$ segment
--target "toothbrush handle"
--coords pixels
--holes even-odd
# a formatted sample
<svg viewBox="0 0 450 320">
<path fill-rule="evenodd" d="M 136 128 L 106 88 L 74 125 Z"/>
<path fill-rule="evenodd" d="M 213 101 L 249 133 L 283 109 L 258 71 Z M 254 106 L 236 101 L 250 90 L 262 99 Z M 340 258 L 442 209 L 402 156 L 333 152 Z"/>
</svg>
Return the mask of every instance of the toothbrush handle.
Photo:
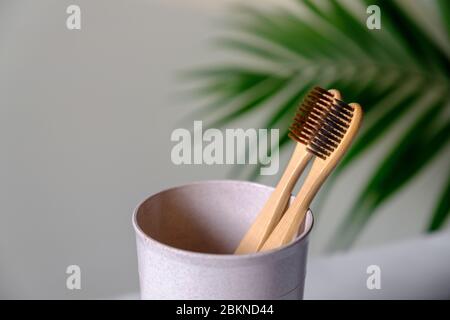
<svg viewBox="0 0 450 320">
<path fill-rule="evenodd" d="M 275 189 L 272 193 L 254 222 L 241 241 L 235 252 L 237 254 L 253 253 L 258 251 L 280 219 L 287 206 L 293 189 L 298 179 L 312 156 L 301 143 L 297 143 L 288 165 Z"/>
<path fill-rule="evenodd" d="M 316 159 L 304 183 L 294 201 L 285 213 L 277 225 L 267 239 L 259 251 L 266 251 L 271 250 L 291 242 L 296 236 L 312 200 L 322 185 L 331 170 L 325 170 L 321 160 L 317 161 Z"/>
</svg>

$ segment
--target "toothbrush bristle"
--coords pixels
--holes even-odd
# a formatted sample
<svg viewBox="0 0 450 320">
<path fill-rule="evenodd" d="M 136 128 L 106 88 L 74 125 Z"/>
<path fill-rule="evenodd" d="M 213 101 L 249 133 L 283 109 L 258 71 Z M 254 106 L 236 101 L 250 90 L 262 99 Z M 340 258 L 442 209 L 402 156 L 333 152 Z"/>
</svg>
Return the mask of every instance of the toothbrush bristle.
<svg viewBox="0 0 450 320">
<path fill-rule="evenodd" d="M 322 159 L 326 159 L 335 149 L 339 144 L 350 124 L 353 114 L 353 107 L 336 98 L 328 91 L 319 87 L 315 87 L 306 97 L 299 107 L 293 123 L 289 129 L 289 137 L 298 142 L 305 144 L 310 152 Z"/>
</svg>

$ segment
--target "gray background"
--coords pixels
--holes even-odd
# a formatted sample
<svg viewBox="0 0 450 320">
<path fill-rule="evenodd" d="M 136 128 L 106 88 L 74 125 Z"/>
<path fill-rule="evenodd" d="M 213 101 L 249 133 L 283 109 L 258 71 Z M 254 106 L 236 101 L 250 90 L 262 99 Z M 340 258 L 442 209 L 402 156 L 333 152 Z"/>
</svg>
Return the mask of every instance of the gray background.
<svg viewBox="0 0 450 320">
<path fill-rule="evenodd" d="M 224 54 L 210 47 L 208 41 L 220 32 L 225 11 L 223 7 L 229 2 L 138 0 L 128 1 L 0 0 L 0 293 L 0 298 L 108 298 L 136 291 L 138 285 L 134 238 L 131 222 L 131 213 L 136 204 L 148 195 L 164 188 L 194 180 L 227 178 L 230 168 L 226 166 L 174 166 L 170 160 L 170 133 L 177 127 L 192 128 L 192 122 L 182 120 L 199 105 L 179 94 L 185 88 L 176 77 L 178 71 L 223 58 Z M 441 171 L 447 168 L 450 151 L 447 147 L 445 154 L 377 214 L 356 244 L 357 249 L 416 236 L 426 225 L 437 193 L 443 182 Z M 311 242 L 312 256 L 321 254 L 335 225 L 343 215 L 383 151 L 395 137 L 395 132 L 343 176 L 321 209 Z M 65 28 L 66 9 L 69 4 L 80 4 L 82 12 L 82 31 L 70 31 Z M 67 291 L 65 268 L 71 264 L 80 265 L 82 272 L 82 290 Z M 234 125 L 238 127 L 258 126 L 258 116 Z M 261 182 L 271 185 L 276 183 L 278 176 L 264 178 Z M 281 167 L 286 162 L 287 152 L 281 157 Z"/>
</svg>

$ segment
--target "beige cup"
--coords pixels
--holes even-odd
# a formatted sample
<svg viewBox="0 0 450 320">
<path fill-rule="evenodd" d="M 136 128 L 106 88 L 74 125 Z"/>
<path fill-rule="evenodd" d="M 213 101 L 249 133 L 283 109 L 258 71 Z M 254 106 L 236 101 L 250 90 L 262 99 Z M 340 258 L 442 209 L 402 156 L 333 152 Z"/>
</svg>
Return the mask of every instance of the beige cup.
<svg viewBox="0 0 450 320">
<path fill-rule="evenodd" d="M 133 225 L 136 232 L 139 275 L 141 294 L 141 299 L 302 299 L 305 279 L 308 242 L 308 236 L 313 224 L 313 217 L 310 210 L 307 215 L 298 237 L 290 244 L 271 251 L 244 255 L 233 255 L 232 253 L 271 193 L 273 188 L 254 183 L 239 181 L 204 181 L 173 188 L 158 193 L 148 198 L 137 207 L 133 215 Z"/>
</svg>

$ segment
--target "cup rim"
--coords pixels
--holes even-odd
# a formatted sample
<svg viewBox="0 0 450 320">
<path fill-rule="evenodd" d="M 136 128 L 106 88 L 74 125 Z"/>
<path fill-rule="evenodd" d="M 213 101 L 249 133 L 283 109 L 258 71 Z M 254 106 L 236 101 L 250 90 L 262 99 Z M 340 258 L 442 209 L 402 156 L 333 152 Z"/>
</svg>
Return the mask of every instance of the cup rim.
<svg viewBox="0 0 450 320">
<path fill-rule="evenodd" d="M 163 193 L 178 189 L 201 184 L 211 184 L 218 183 L 222 184 L 227 183 L 235 183 L 251 185 L 261 188 L 273 190 L 275 188 L 258 183 L 242 180 L 219 180 L 208 180 L 196 181 L 167 188 L 160 191 L 147 197 L 136 206 L 133 212 L 132 219 L 132 223 L 136 233 L 145 242 L 149 242 L 157 248 L 180 257 L 184 257 L 204 259 L 216 259 L 229 261 L 233 261 L 245 259 L 252 259 L 266 257 L 278 253 L 285 252 L 307 237 L 313 228 L 314 222 L 314 215 L 309 207 L 306 215 L 311 221 L 307 229 L 303 231 L 300 235 L 296 237 L 294 241 L 282 246 L 268 251 L 245 254 L 230 254 L 206 253 L 191 251 L 174 247 L 159 241 L 146 234 L 138 224 L 137 219 L 137 214 L 140 207 L 147 201 Z"/>
</svg>

